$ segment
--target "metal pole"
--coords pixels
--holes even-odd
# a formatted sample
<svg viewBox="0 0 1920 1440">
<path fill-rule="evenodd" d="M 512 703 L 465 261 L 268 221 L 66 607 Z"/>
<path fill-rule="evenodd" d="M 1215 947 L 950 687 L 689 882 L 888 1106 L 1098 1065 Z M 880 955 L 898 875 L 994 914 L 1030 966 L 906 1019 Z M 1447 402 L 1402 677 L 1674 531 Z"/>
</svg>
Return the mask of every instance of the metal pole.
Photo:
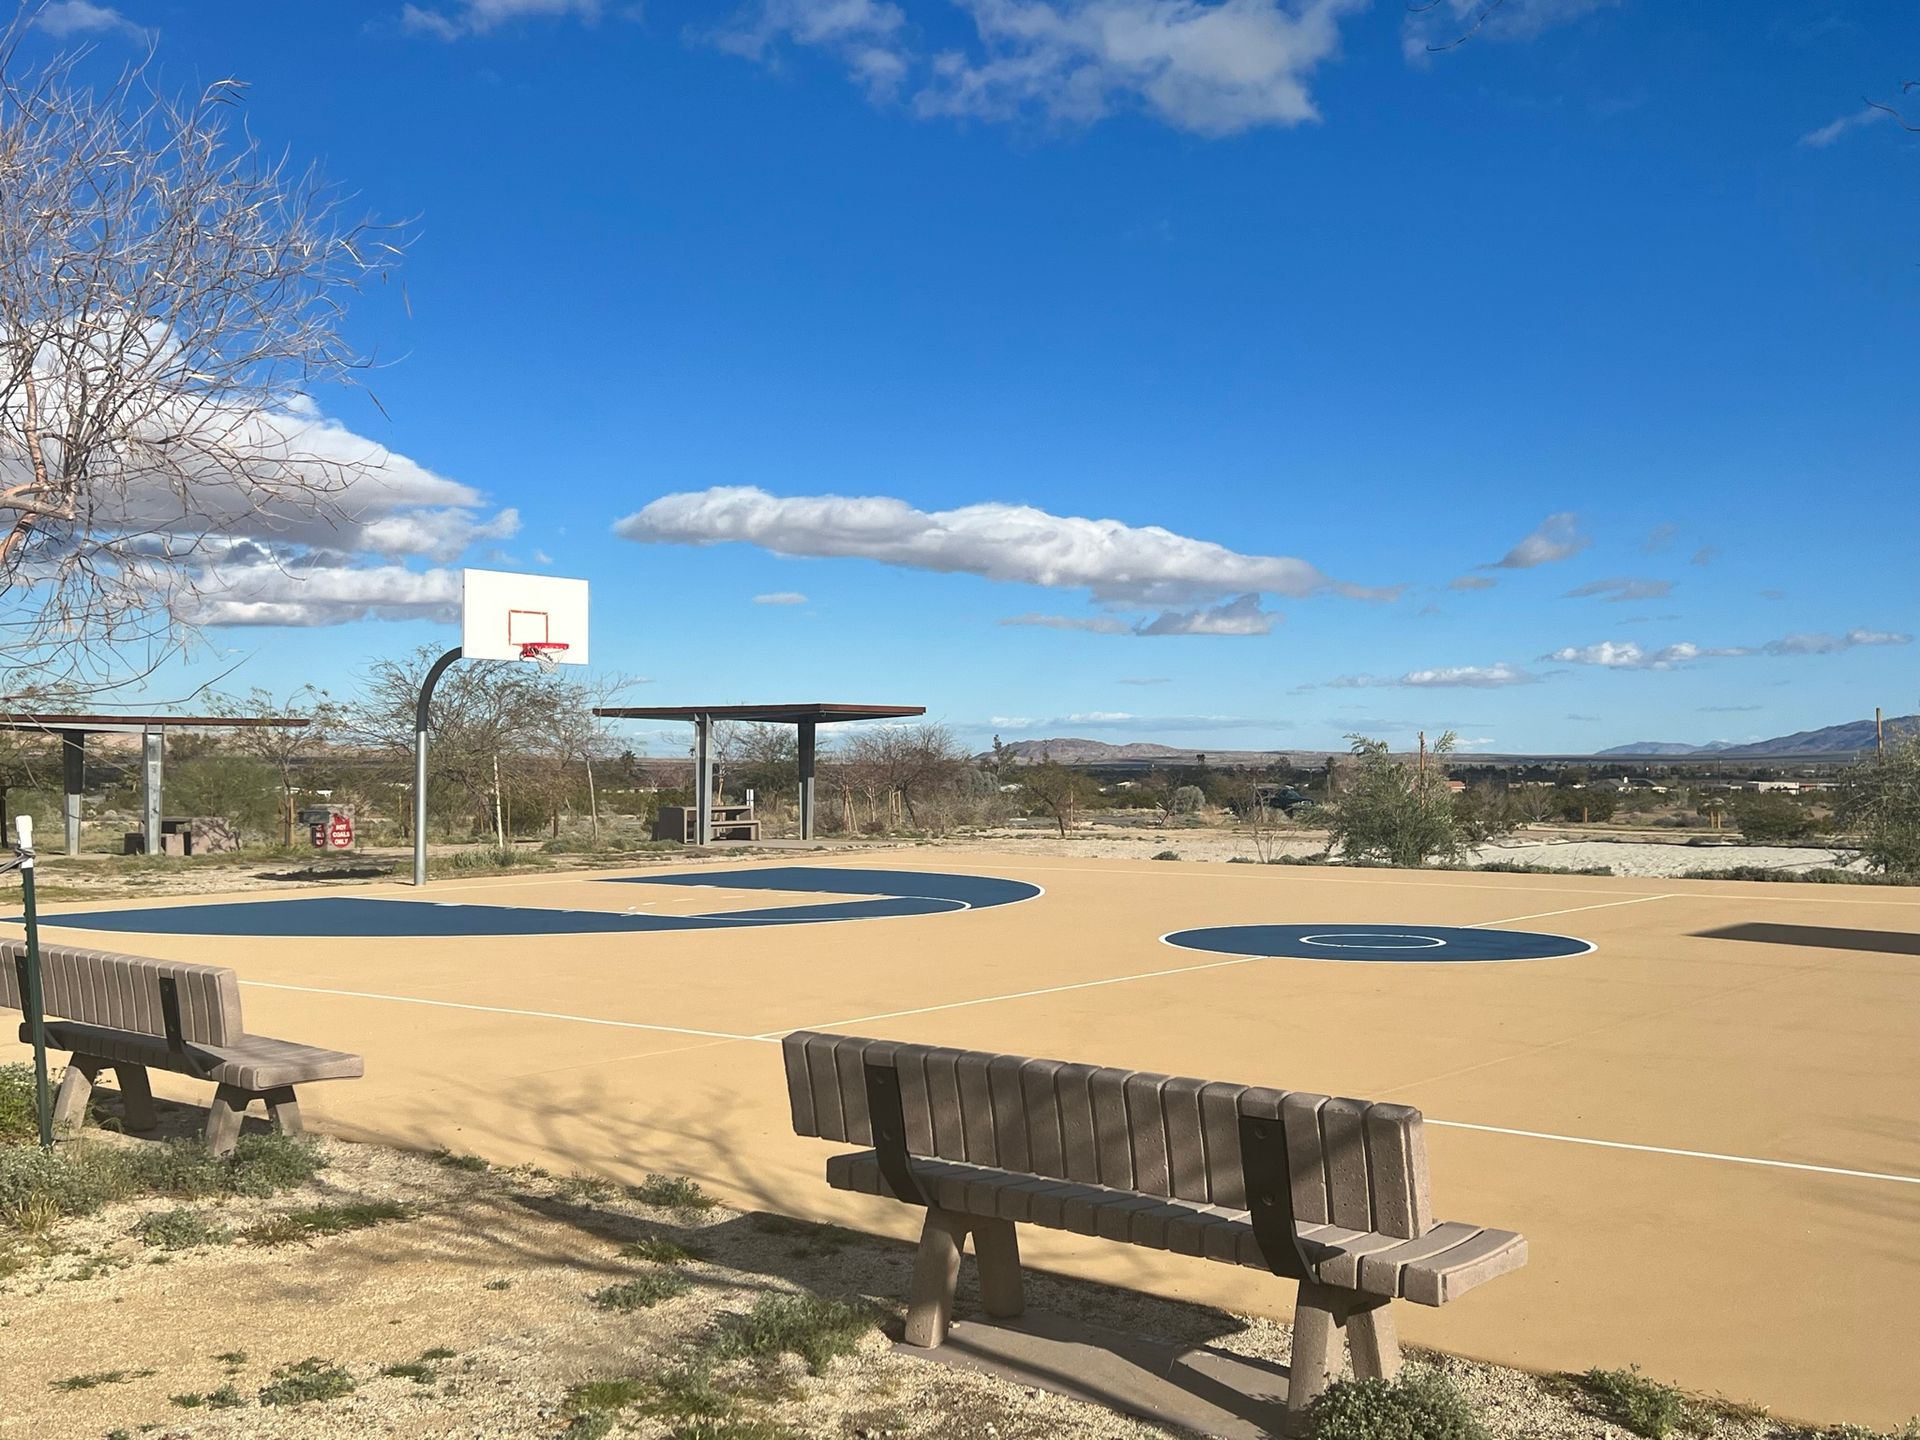
<svg viewBox="0 0 1920 1440">
<path fill-rule="evenodd" d="M 427 858 L 426 841 L 428 726 L 431 699 L 434 689 L 445 670 L 463 655 L 461 647 L 454 647 L 436 660 L 424 679 L 416 704 L 414 801 L 413 810 L 414 832 L 413 881 L 414 886 L 424 886 L 427 878 Z"/>
<path fill-rule="evenodd" d="M 19 862 L 23 893 L 23 915 L 26 937 L 26 951 L 20 962 L 21 996 L 25 1022 L 33 1048 L 36 1116 L 40 1145 L 49 1150 L 53 1146 L 51 1100 L 48 1073 L 42 987 L 42 973 L 34 879 L 34 855 L 31 817 L 22 815 L 16 821 L 19 844 Z"/>
<path fill-rule="evenodd" d="M 695 843 L 700 846 L 707 846 L 711 840 L 712 812 L 712 718 L 707 715 L 697 715 L 695 719 L 695 784 L 696 826 Z"/>
<path fill-rule="evenodd" d="M 799 830 L 801 839 L 808 840 L 815 838 L 816 723 L 807 719 L 798 723 Z"/>
<path fill-rule="evenodd" d="M 162 852 L 164 732 L 149 726 L 143 733 L 143 762 L 145 833 L 145 854 L 156 855 Z"/>
</svg>

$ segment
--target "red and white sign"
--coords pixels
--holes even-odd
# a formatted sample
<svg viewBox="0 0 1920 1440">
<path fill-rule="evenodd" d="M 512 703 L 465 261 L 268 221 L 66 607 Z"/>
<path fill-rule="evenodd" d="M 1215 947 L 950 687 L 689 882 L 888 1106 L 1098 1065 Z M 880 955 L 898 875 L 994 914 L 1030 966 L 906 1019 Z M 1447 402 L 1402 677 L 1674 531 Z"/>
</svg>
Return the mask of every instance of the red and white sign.
<svg viewBox="0 0 1920 1440">
<path fill-rule="evenodd" d="M 326 839 L 328 848 L 339 850 L 350 849 L 354 842 L 353 823 L 351 817 L 344 815 L 335 815 L 328 824 Z"/>
</svg>

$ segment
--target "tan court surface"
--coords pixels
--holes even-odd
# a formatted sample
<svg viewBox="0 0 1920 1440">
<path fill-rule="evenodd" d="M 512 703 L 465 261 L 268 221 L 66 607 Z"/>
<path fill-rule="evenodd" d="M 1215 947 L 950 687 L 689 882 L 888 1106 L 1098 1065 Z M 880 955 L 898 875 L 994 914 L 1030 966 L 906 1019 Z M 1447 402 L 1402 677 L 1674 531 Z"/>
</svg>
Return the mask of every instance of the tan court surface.
<svg viewBox="0 0 1920 1440">
<path fill-rule="evenodd" d="M 906 1235 L 914 1219 L 905 1206 L 828 1191 L 821 1174 L 830 1146 L 791 1135 L 777 1035 L 813 1027 L 1407 1102 L 1427 1113 L 1438 1214 L 1526 1232 L 1531 1266 L 1439 1311 L 1399 1306 L 1408 1339 L 1543 1370 L 1623 1365 L 1807 1419 L 1893 1425 L 1920 1405 L 1920 890 L 1099 861 L 914 850 L 806 862 L 997 875 L 1043 885 L 1043 897 L 1003 908 L 919 917 L 725 931 L 484 939 L 249 939 L 61 933 L 109 948 L 236 966 L 251 1030 L 365 1053 L 366 1080 L 314 1086 L 302 1096 L 313 1122 L 341 1134 L 632 1179 L 652 1170 L 690 1173 L 735 1201 Z M 1228 957 L 1168 948 L 1158 937 L 1187 926 L 1312 921 L 1485 925 L 1583 936 L 1599 948 L 1571 958 L 1500 964 L 1346 964 Z M 1292 1287 L 1244 1270 L 1032 1230 L 1022 1238 L 1030 1261 L 1247 1312 L 1285 1314 Z M 781 895 L 603 884 L 573 876 L 437 883 L 428 898 L 538 907 L 684 912 L 782 904 Z M 1751 922 L 1779 928 L 1776 940 L 1712 938 L 1702 933 Z M 161 1089 L 205 1103 L 204 1088 L 156 1076 Z M 345 893 L 417 899 L 406 886 L 380 885 Z"/>
</svg>

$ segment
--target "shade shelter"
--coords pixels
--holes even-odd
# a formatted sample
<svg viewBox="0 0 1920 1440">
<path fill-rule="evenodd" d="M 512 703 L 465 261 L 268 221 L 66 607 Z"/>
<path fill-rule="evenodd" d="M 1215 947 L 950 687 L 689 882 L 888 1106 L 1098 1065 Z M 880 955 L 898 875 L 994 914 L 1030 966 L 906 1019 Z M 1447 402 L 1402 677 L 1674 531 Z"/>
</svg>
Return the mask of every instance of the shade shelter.
<svg viewBox="0 0 1920 1440">
<path fill-rule="evenodd" d="M 801 839 L 813 839 L 815 832 L 815 783 L 817 727 L 822 724 L 917 717 L 927 713 L 922 706 L 817 703 L 651 707 L 597 707 L 592 713 L 603 718 L 664 720 L 692 722 L 695 734 L 696 843 L 704 845 L 711 841 L 713 794 L 712 726 L 720 720 L 796 725 L 798 733 L 799 811 Z"/>
<path fill-rule="evenodd" d="M 84 785 L 86 738 L 92 734 L 133 734 L 142 736 L 142 756 L 145 853 L 161 854 L 161 832 L 165 731 L 169 729 L 268 728 L 303 728 L 311 722 L 305 717 L 149 716 L 61 713 L 57 714 L 0 714 L 0 728 L 58 735 L 62 750 L 64 841 L 67 856 L 79 855 L 80 843 L 81 800 Z"/>
</svg>

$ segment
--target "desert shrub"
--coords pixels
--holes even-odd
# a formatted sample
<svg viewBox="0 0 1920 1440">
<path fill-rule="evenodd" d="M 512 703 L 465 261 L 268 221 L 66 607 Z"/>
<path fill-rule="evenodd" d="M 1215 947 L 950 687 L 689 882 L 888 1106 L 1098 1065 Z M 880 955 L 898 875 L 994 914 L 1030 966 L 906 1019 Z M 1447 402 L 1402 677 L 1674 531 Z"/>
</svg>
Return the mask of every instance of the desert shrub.
<svg viewBox="0 0 1920 1440">
<path fill-rule="evenodd" d="M 632 1280 L 607 1287 L 590 1295 L 589 1300 L 596 1308 L 618 1312 L 627 1312 L 650 1308 L 662 1301 L 677 1297 L 690 1287 L 685 1277 L 669 1268 L 641 1273 Z"/>
<path fill-rule="evenodd" d="M 1352 735 L 1352 760 L 1344 790 L 1333 803 L 1327 816 L 1330 851 L 1336 849 L 1349 861 L 1382 860 L 1395 866 L 1417 867 L 1432 859 L 1452 860 L 1460 853 L 1462 843 L 1443 763 L 1455 744 L 1451 731 L 1435 745 L 1431 763 L 1417 764 L 1392 754 L 1384 741 Z"/>
<path fill-rule="evenodd" d="M 35 1107 L 34 1074 L 32 1067 L 25 1064 L 0 1065 L 0 1145 L 27 1144 L 37 1141 L 37 1123 Z"/>
<path fill-rule="evenodd" d="M 171 1251 L 223 1244 L 230 1238 L 226 1228 L 211 1220 L 203 1213 L 186 1207 L 182 1207 L 144 1217 L 134 1228 L 134 1234 L 149 1247 Z"/>
<path fill-rule="evenodd" d="M 811 1373 L 819 1375 L 833 1359 L 853 1353 L 861 1337 L 875 1327 L 875 1317 L 863 1306 L 808 1293 L 776 1293 L 761 1296 L 747 1314 L 725 1317 L 716 1349 L 721 1356 L 763 1358 L 789 1353 L 799 1355 Z"/>
<path fill-rule="evenodd" d="M 1858 834 L 1862 854 L 1873 868 L 1887 874 L 1920 875 L 1920 733 L 1894 742 L 1882 753 L 1848 771 L 1835 814 L 1837 827 Z"/>
<path fill-rule="evenodd" d="M 1460 1391 L 1436 1371 L 1411 1365 L 1393 1382 L 1374 1379 L 1336 1382 L 1313 1404 L 1309 1416 L 1310 1440 L 1489 1440 L 1489 1435 Z"/>
<path fill-rule="evenodd" d="M 1599 1404 L 1609 1419 L 1647 1440 L 1660 1440 L 1685 1424 L 1689 1417 L 1685 1398 L 1677 1388 L 1646 1378 L 1636 1366 L 1625 1370 L 1592 1369 L 1579 1378 L 1581 1385 Z"/>
<path fill-rule="evenodd" d="M 1732 802 L 1731 811 L 1733 819 L 1743 838 L 1752 844 L 1791 844 L 1810 838 L 1817 828 L 1815 818 L 1801 803 L 1786 795 L 1762 792 L 1739 794 Z"/>
<path fill-rule="evenodd" d="M 649 1174 L 641 1184 L 631 1187 L 628 1192 L 631 1198 L 650 1207 L 687 1211 L 699 1211 L 713 1208 L 718 1202 L 689 1177 Z"/>
<path fill-rule="evenodd" d="M 82 1142 L 46 1152 L 35 1147 L 0 1146 L 0 1225 L 18 1228 L 21 1216 L 48 1209 L 60 1216 L 88 1215 L 108 1203 L 144 1195 L 170 1195 L 189 1200 L 223 1195 L 268 1196 L 310 1180 L 326 1163 L 318 1150 L 310 1145 L 275 1134 L 243 1136 L 231 1158 L 217 1158 L 195 1141 L 125 1146 Z"/>
<path fill-rule="evenodd" d="M 294 1407 L 311 1402 L 341 1398 L 355 1391 L 355 1382 L 344 1369 L 316 1356 L 275 1368 L 270 1383 L 261 1389 L 258 1397 L 261 1405 Z"/>
</svg>

